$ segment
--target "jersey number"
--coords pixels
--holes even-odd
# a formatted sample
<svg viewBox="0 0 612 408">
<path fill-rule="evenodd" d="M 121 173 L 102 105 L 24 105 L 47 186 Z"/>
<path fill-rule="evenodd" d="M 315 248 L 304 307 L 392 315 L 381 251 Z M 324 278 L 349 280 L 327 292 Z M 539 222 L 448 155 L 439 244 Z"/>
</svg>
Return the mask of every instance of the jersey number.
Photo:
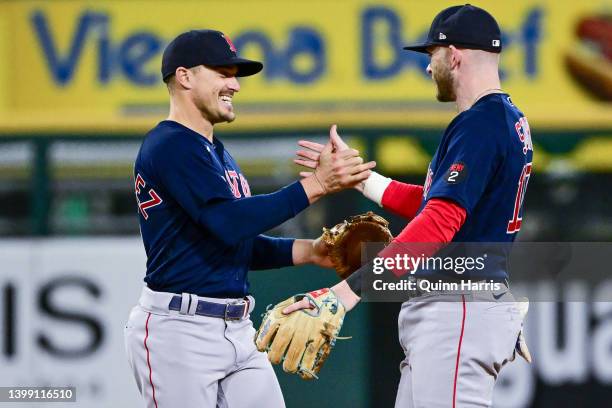
<svg viewBox="0 0 612 408">
<path fill-rule="evenodd" d="M 518 188 L 515 200 L 512 219 L 508 223 L 507 233 L 510 234 L 518 232 L 520 230 L 522 222 L 522 216 L 521 216 L 524 199 L 526 193 L 527 187 L 531 172 L 532 167 L 532 163 L 527 163 L 523 168 L 519 180 L 518 184 Z"/>
<path fill-rule="evenodd" d="M 135 181 L 135 189 L 136 199 L 138 206 L 139 210 L 143 216 L 146 221 L 148 218 L 147 209 L 161 204 L 163 200 L 159 196 L 154 189 L 149 189 L 148 193 L 151 199 L 144 202 L 140 202 L 139 196 L 141 192 L 141 187 L 144 188 L 146 184 L 143 178 L 138 174 Z"/>
</svg>

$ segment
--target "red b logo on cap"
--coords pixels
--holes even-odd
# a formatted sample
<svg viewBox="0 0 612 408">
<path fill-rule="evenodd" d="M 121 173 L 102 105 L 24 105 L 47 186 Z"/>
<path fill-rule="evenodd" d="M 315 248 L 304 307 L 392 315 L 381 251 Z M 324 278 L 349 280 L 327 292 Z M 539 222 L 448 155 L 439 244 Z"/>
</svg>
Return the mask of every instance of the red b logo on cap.
<svg viewBox="0 0 612 408">
<path fill-rule="evenodd" d="M 232 52 L 237 53 L 237 52 L 236 48 L 231 40 L 227 35 L 223 34 L 222 35 L 222 36 L 225 40 L 229 46 Z"/>
</svg>

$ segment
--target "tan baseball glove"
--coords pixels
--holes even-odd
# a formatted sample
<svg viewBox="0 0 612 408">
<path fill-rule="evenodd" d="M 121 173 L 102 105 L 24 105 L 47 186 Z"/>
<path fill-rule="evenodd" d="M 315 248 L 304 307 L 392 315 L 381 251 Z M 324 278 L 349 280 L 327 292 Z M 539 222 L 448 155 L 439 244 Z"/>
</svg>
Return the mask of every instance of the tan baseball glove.
<svg viewBox="0 0 612 408">
<path fill-rule="evenodd" d="M 258 350 L 267 352 L 269 360 L 273 364 L 283 363 L 283 371 L 290 373 L 297 373 L 302 379 L 309 379 L 318 378 L 317 374 L 330 353 L 340 331 L 345 313 L 344 307 L 331 289 L 325 288 L 302 295 L 296 295 L 280 303 L 268 310 L 264 316 L 262 323 L 255 336 L 255 343 Z M 305 297 L 309 300 L 314 309 L 302 309 L 286 315 L 282 314 L 283 309 Z"/>
<path fill-rule="evenodd" d="M 362 265 L 362 243 L 373 242 L 381 242 L 387 244 L 393 239 L 393 237 L 388 227 L 389 224 L 387 220 L 370 211 L 369 212 L 351 217 L 343 222 L 336 225 L 332 229 L 323 228 L 323 232 L 322 239 L 328 247 L 329 255 L 339 277 L 343 280 Z"/>
</svg>

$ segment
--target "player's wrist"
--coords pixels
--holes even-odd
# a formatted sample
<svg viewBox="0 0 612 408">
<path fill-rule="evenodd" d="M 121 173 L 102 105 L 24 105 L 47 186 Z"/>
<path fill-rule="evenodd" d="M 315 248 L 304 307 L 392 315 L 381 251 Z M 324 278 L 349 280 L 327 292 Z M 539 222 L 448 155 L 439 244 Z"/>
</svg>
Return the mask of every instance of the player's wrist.
<svg viewBox="0 0 612 408">
<path fill-rule="evenodd" d="M 312 263 L 313 255 L 313 240 L 307 239 L 295 239 L 292 250 L 293 262 L 294 265 L 301 265 L 305 264 Z"/>
<path fill-rule="evenodd" d="M 292 251 L 293 263 L 294 266 L 306 264 L 313 264 L 321 267 L 328 268 L 332 267 L 331 261 L 327 255 L 327 249 L 324 242 L 319 239 L 295 239 L 293 245 Z"/>
<path fill-rule="evenodd" d="M 319 259 L 323 257 L 327 256 L 327 248 L 324 242 L 320 236 L 316 239 L 308 240 L 309 244 L 310 254 L 311 261 L 314 262 Z"/>
<path fill-rule="evenodd" d="M 301 179 L 300 181 L 308 198 L 310 204 L 315 202 L 326 194 L 325 188 L 317 180 L 314 175 Z"/>
<path fill-rule="evenodd" d="M 347 312 L 353 309 L 361 299 L 359 296 L 354 293 L 346 281 L 342 281 L 330 288 L 334 292 L 336 296 L 343 305 Z"/>
<path fill-rule="evenodd" d="M 392 180 L 391 178 L 387 178 L 376 172 L 372 171 L 370 176 L 368 178 L 363 184 L 363 188 L 360 190 L 365 197 L 373 201 L 382 207 L 382 199 L 385 191 L 388 187 Z"/>
</svg>

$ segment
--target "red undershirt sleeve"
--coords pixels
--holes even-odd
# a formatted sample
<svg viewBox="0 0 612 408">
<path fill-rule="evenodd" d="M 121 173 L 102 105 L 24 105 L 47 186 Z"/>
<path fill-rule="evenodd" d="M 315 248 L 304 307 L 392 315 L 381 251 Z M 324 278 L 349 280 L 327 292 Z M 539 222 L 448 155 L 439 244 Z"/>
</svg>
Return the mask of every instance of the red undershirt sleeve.
<svg viewBox="0 0 612 408">
<path fill-rule="evenodd" d="M 415 215 L 420 207 L 423 197 L 423 187 L 418 185 L 408 184 L 392 180 L 384 191 L 382 198 L 381 205 L 386 209 L 398 215 L 411 220 Z"/>
<path fill-rule="evenodd" d="M 433 255 L 443 246 L 452 241 L 454 236 L 464 223 L 467 215 L 466 211 L 460 205 L 453 201 L 440 198 L 435 198 L 429 200 L 423 209 L 394 239 L 391 244 L 378 254 L 379 257 L 388 257 L 392 258 L 396 255 L 414 251 L 420 256 L 428 257 Z M 411 249 L 410 247 L 399 245 L 403 243 L 426 243 L 426 245 L 421 245 Z M 398 272 L 394 272 L 399 276 Z"/>
<path fill-rule="evenodd" d="M 458 204 L 453 201 L 445 199 L 435 198 L 429 200 L 423 209 L 404 229 L 393 241 L 408 243 L 412 242 L 449 243 L 465 221 L 466 217 L 466 211 Z"/>
</svg>

